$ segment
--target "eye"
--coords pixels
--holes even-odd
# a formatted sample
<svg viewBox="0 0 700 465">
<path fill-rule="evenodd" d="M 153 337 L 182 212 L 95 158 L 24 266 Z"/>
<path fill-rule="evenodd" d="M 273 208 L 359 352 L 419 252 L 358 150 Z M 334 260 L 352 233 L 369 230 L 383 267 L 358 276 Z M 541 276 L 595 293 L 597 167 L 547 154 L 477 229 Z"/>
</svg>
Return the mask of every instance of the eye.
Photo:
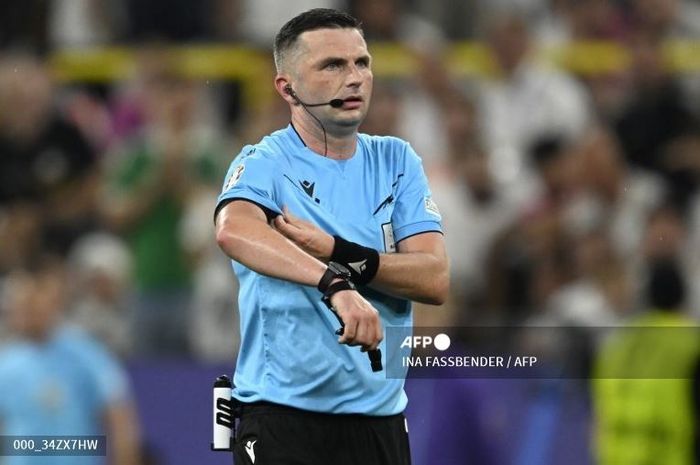
<svg viewBox="0 0 700 465">
<path fill-rule="evenodd" d="M 358 60 L 357 60 L 356 64 L 358 67 L 359 68 L 368 68 L 369 66 L 369 60 L 365 58 L 363 58 Z"/>
<path fill-rule="evenodd" d="M 323 69 L 332 71 L 340 69 L 341 65 L 338 61 L 333 61 L 324 65 Z"/>
</svg>

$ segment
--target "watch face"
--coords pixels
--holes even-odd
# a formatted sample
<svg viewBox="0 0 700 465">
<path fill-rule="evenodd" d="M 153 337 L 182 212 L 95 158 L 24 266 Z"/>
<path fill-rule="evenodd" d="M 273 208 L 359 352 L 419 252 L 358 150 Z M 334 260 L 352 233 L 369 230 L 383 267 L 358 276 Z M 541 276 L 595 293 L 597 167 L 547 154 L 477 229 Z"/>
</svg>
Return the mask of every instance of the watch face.
<svg viewBox="0 0 700 465">
<path fill-rule="evenodd" d="M 334 272 L 341 276 L 346 278 L 350 278 L 351 276 L 351 272 L 344 266 L 343 265 L 336 262 L 329 262 L 328 267 L 330 269 Z"/>
</svg>

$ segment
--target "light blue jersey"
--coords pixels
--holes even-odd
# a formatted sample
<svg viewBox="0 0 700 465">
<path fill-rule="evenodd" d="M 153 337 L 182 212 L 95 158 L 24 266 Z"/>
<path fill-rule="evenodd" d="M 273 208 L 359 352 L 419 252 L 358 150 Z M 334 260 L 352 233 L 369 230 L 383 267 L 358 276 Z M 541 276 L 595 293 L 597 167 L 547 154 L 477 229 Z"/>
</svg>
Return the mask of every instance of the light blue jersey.
<svg viewBox="0 0 700 465">
<path fill-rule="evenodd" d="M 42 343 L 23 341 L 8 343 L 0 351 L 0 434 L 16 436 L 59 436 L 104 435 L 103 424 L 105 410 L 109 405 L 124 400 L 128 394 L 127 378 L 117 361 L 97 343 L 77 328 L 63 327 L 54 332 L 50 339 Z M 71 464 L 89 465 L 105 463 L 104 457 L 40 457 L 30 456 L 4 456 L 2 463 L 8 465 L 48 465 Z"/>
<path fill-rule="evenodd" d="M 231 164 L 219 200 L 219 207 L 231 199 L 244 199 L 258 204 L 270 215 L 280 214 L 284 205 L 293 214 L 314 223 L 327 232 L 385 253 L 396 252 L 396 243 L 413 235 L 433 231 L 441 232 L 440 217 L 431 196 L 421 161 L 409 144 L 397 138 L 359 135 L 356 152 L 350 159 L 340 161 L 318 155 L 306 147 L 291 125 L 268 136 L 255 146 L 246 146 Z M 241 329 L 241 344 L 234 381 L 234 397 L 244 402 L 267 401 L 307 410 L 331 413 L 358 413 L 372 415 L 390 415 L 402 412 L 407 402 L 402 379 L 387 379 L 384 372 L 372 372 L 367 355 L 358 348 L 339 344 L 335 332 L 340 324 L 322 302 L 318 289 L 261 275 L 234 261 L 233 266 L 240 282 L 239 301 Z M 412 326 L 411 301 L 388 296 L 366 287 L 359 290 L 379 312 L 384 326 Z M 383 362 L 386 367 L 386 347 L 382 341 Z"/>
</svg>

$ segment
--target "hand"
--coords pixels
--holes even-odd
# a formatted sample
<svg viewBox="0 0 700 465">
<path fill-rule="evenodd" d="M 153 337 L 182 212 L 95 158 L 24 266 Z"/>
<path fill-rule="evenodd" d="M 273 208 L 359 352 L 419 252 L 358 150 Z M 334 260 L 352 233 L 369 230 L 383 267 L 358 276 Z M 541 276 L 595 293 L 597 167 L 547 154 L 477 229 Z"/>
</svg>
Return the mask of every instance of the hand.
<svg viewBox="0 0 700 465">
<path fill-rule="evenodd" d="M 277 216 L 274 220 L 274 224 L 276 229 L 302 249 L 314 257 L 327 262 L 330 258 L 332 254 L 335 241 L 333 237 L 310 222 L 300 219 L 291 214 L 286 207 L 283 207 L 283 214 Z"/>
<path fill-rule="evenodd" d="M 344 324 L 344 332 L 338 341 L 342 344 L 347 344 L 351 346 L 361 346 L 363 352 L 376 349 L 383 338 L 383 331 L 381 322 L 378 311 L 365 299 L 356 291 L 345 290 L 333 294 L 331 298 L 331 303 L 334 309 Z"/>
</svg>

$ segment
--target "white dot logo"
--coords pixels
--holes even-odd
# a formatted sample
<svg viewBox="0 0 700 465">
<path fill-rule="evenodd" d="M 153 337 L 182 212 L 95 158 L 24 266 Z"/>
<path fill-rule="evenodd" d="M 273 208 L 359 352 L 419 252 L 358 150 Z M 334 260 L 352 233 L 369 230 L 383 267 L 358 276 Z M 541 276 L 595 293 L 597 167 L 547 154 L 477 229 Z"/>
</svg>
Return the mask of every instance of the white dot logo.
<svg viewBox="0 0 700 465">
<path fill-rule="evenodd" d="M 450 347 L 451 341 L 448 335 L 444 334 L 445 333 L 441 333 L 436 336 L 435 337 L 433 342 L 436 349 L 443 351 L 447 350 Z"/>
</svg>

